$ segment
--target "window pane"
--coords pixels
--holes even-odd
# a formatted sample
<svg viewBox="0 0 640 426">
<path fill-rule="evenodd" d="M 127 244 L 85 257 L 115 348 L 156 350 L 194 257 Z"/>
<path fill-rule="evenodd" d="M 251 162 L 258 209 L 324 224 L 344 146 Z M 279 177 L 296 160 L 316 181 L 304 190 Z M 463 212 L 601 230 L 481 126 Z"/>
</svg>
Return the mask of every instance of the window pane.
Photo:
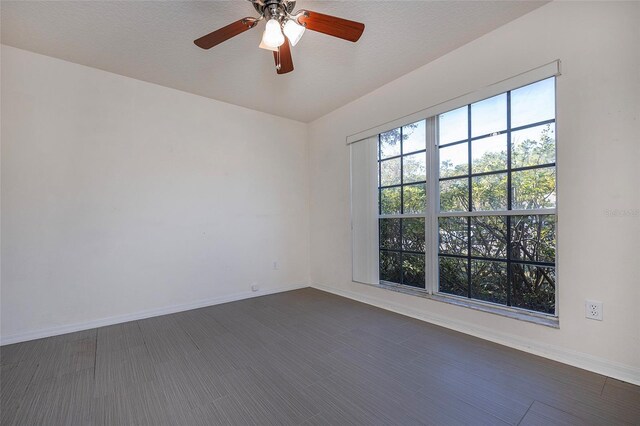
<svg viewBox="0 0 640 426">
<path fill-rule="evenodd" d="M 410 185 L 403 186 L 403 198 L 404 206 L 403 213 L 409 214 L 424 213 L 426 208 L 426 184 L 414 184 Z"/>
<path fill-rule="evenodd" d="M 468 107 L 464 106 L 455 110 L 444 113 L 438 116 L 439 139 L 438 139 L 440 146 L 451 142 L 460 141 L 468 138 Z"/>
<path fill-rule="evenodd" d="M 503 304 L 507 304 L 507 266 L 506 262 L 497 262 L 489 261 L 471 260 L 472 275 L 471 284 L 472 297 L 476 299 Z"/>
<path fill-rule="evenodd" d="M 422 152 L 421 153 L 404 156 L 402 157 L 403 163 L 403 183 L 409 183 L 419 181 L 426 181 L 426 153 Z"/>
<path fill-rule="evenodd" d="M 445 293 L 463 296 L 468 296 L 468 291 L 467 260 L 440 256 L 439 259 L 439 291 Z"/>
<path fill-rule="evenodd" d="M 396 283 L 400 283 L 401 273 L 400 274 L 401 268 L 400 253 L 392 252 L 380 251 L 380 281 L 387 281 Z"/>
<path fill-rule="evenodd" d="M 555 265 L 556 245 L 556 215 L 541 215 L 539 209 L 556 208 L 556 174 L 555 165 L 556 129 L 555 122 L 539 125 L 540 121 L 555 121 L 555 79 L 551 78 L 540 82 L 486 99 L 438 116 L 439 198 L 439 213 L 462 212 L 464 217 L 438 217 L 440 291 L 490 302 L 543 312 L 555 313 L 555 266 L 541 266 L 545 264 Z M 529 210 L 520 216 L 506 216 L 507 210 Z M 471 210 L 481 216 L 466 216 Z M 531 127 L 515 131 L 509 129 L 527 126 Z"/>
<path fill-rule="evenodd" d="M 542 267 L 513 263 L 511 266 L 512 273 L 511 296 L 511 305 L 517 307 L 550 314 L 555 314 L 555 268 L 549 267 Z"/>
<path fill-rule="evenodd" d="M 471 218 L 471 230 L 472 252 L 473 256 L 492 258 L 506 258 L 507 252 L 507 230 L 506 217 L 502 216 L 486 216 L 482 217 L 475 217 Z"/>
<path fill-rule="evenodd" d="M 440 181 L 440 210 L 444 212 L 455 211 L 468 211 L 469 205 L 468 178 L 464 178 L 460 179 L 453 179 L 444 181 Z"/>
<path fill-rule="evenodd" d="M 507 173 L 487 175 L 473 177 L 472 182 L 472 198 L 474 211 L 486 211 L 507 210 Z"/>
<path fill-rule="evenodd" d="M 381 186 L 387 186 L 399 184 L 401 183 L 401 177 L 400 173 L 401 169 L 400 157 L 395 159 L 382 161 L 380 163 L 380 172 Z"/>
<path fill-rule="evenodd" d="M 512 258 L 518 260 L 555 263 L 556 247 L 556 220 L 554 215 L 532 215 L 528 216 L 514 216 L 511 218 L 512 236 Z"/>
<path fill-rule="evenodd" d="M 555 124 L 548 124 L 546 125 L 538 126 L 514 132 L 512 132 L 512 167 L 515 168 L 547 164 L 555 162 Z"/>
<path fill-rule="evenodd" d="M 379 242 L 380 248 L 399 250 L 401 249 L 401 219 L 379 219 L 380 231 L 380 240 Z"/>
<path fill-rule="evenodd" d="M 425 255 L 405 254 L 403 252 L 402 259 L 403 284 L 421 288 L 425 288 Z"/>
<path fill-rule="evenodd" d="M 467 175 L 469 172 L 468 143 L 461 143 L 445 147 L 439 148 L 440 173 L 440 177 L 450 177 L 463 175 Z"/>
<path fill-rule="evenodd" d="M 467 255 L 468 249 L 468 218 L 464 217 L 442 217 L 438 219 L 439 225 L 439 253 L 462 255 Z"/>
<path fill-rule="evenodd" d="M 479 139 L 472 141 L 472 173 L 478 173 L 505 170 L 507 169 L 507 134 L 500 135 Z"/>
<path fill-rule="evenodd" d="M 426 121 L 424 120 L 402 127 L 403 137 L 403 153 L 410 153 L 412 152 L 426 149 L 426 130 L 425 132 Z"/>
<path fill-rule="evenodd" d="M 511 123 L 512 127 L 516 127 L 555 118 L 555 79 L 554 77 L 511 91 Z"/>
<path fill-rule="evenodd" d="M 494 97 L 477 102 L 471 105 L 472 137 L 484 135 L 500 131 L 506 130 L 507 124 L 507 98 L 506 93 Z"/>
<path fill-rule="evenodd" d="M 425 248 L 425 218 L 408 218 L 406 219 L 402 219 L 402 249 L 406 251 L 424 252 Z"/>
<path fill-rule="evenodd" d="M 385 133 L 379 134 L 380 148 L 380 159 L 382 159 L 394 156 L 400 155 L 401 151 L 400 137 L 401 137 L 399 128 L 397 128 Z"/>
<path fill-rule="evenodd" d="M 400 187 L 395 187 L 391 188 L 385 188 L 381 189 L 380 196 L 380 202 L 381 214 L 397 214 L 401 213 L 401 191 Z"/>
<path fill-rule="evenodd" d="M 544 168 L 512 172 L 512 186 L 513 190 L 512 197 L 512 209 L 526 209 L 553 208 L 556 204 L 556 193 L 555 188 L 556 176 L 554 167 Z"/>
</svg>

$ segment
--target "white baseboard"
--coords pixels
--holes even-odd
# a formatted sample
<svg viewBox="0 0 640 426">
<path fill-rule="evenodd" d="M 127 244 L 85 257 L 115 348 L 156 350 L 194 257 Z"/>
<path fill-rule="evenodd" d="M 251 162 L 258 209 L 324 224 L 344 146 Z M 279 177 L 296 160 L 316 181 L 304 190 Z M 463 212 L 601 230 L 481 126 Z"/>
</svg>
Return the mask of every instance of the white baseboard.
<svg viewBox="0 0 640 426">
<path fill-rule="evenodd" d="M 311 283 L 311 287 L 365 303 L 384 309 L 467 334 L 510 347 L 590 371 L 627 382 L 640 385 L 640 369 L 630 366 L 617 363 L 591 355 L 548 344 L 532 342 L 516 335 L 499 332 L 479 325 L 456 320 L 394 303 L 387 300 L 329 286 Z"/>
<path fill-rule="evenodd" d="M 75 332 L 132 321 L 179 312 L 236 301 L 261 296 L 308 287 L 308 284 L 301 284 L 254 292 L 249 291 L 191 302 L 183 304 L 169 306 L 142 311 L 129 314 L 119 315 L 80 323 L 64 325 L 0 337 L 0 346 L 32 340 Z"/>
</svg>

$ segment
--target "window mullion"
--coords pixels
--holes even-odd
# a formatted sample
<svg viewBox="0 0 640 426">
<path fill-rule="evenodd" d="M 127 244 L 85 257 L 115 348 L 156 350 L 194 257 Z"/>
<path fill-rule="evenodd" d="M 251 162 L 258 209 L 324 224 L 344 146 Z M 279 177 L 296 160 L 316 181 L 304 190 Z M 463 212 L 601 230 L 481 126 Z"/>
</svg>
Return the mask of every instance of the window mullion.
<svg viewBox="0 0 640 426">
<path fill-rule="evenodd" d="M 556 208 L 543 208 L 541 209 L 528 209 L 506 210 L 494 210 L 488 211 L 478 210 L 470 212 L 462 211 L 442 212 L 438 213 L 438 217 L 466 217 L 489 216 L 516 216 L 539 215 L 556 215 Z"/>
<path fill-rule="evenodd" d="M 400 148 L 400 211 L 403 216 L 405 212 L 404 205 L 404 160 L 403 135 L 403 127 L 400 127 L 400 141 L 399 139 Z M 400 284 L 404 284 L 405 281 L 404 276 L 404 256 L 403 251 L 404 247 L 403 244 L 405 236 L 404 235 L 404 219 L 400 218 L 400 250 L 399 254 L 400 276 Z"/>
<path fill-rule="evenodd" d="M 511 106 L 511 94 L 510 90 L 507 94 L 507 178 L 507 210 L 512 210 L 512 158 Z M 512 245 L 511 224 L 512 220 L 511 216 L 506 216 L 506 239 L 507 276 L 507 284 L 506 305 L 511 307 L 512 296 L 512 265 L 511 261 L 512 253 Z"/>
<path fill-rule="evenodd" d="M 425 250 L 427 271 L 426 276 L 426 288 L 429 293 L 432 294 L 438 291 L 438 224 L 439 198 L 439 193 L 438 189 L 439 181 L 437 126 L 437 117 L 429 117 L 426 123 L 427 170 L 427 219 L 425 223 L 426 228 L 425 233 L 426 240 L 425 245 Z"/>
<path fill-rule="evenodd" d="M 468 212 L 473 212 L 473 179 L 471 175 L 473 171 L 472 156 L 472 112 L 471 103 L 467 107 L 467 127 L 468 135 L 467 154 L 468 170 L 467 168 L 468 176 Z M 471 232 L 471 218 L 467 216 L 467 297 L 472 298 L 472 269 L 471 253 L 472 249 Z"/>
</svg>

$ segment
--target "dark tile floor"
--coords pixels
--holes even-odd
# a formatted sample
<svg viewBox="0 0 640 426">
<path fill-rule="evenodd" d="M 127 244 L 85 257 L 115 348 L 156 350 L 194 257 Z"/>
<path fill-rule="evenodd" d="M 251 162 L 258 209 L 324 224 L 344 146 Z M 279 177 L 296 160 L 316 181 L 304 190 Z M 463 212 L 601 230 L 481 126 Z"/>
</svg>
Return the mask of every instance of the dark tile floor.
<svg viewBox="0 0 640 426">
<path fill-rule="evenodd" d="M 532 425 L 565 424 L 640 424 L 640 387 L 524 353 L 314 289 L 305 289 L 1 347 L 1 425 L 172 425 L 367 424 L 439 424 L 511 424 Z"/>
</svg>

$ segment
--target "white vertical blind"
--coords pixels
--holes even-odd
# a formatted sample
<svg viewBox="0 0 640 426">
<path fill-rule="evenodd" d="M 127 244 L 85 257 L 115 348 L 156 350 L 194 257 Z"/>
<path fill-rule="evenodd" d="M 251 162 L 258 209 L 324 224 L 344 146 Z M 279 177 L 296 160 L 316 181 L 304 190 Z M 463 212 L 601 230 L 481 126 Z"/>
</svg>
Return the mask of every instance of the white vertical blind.
<svg viewBox="0 0 640 426">
<path fill-rule="evenodd" d="M 352 277 L 353 281 L 370 284 L 379 284 L 378 251 L 378 198 L 377 135 L 354 143 L 350 145 L 351 163 L 351 218 L 352 240 Z"/>
</svg>

